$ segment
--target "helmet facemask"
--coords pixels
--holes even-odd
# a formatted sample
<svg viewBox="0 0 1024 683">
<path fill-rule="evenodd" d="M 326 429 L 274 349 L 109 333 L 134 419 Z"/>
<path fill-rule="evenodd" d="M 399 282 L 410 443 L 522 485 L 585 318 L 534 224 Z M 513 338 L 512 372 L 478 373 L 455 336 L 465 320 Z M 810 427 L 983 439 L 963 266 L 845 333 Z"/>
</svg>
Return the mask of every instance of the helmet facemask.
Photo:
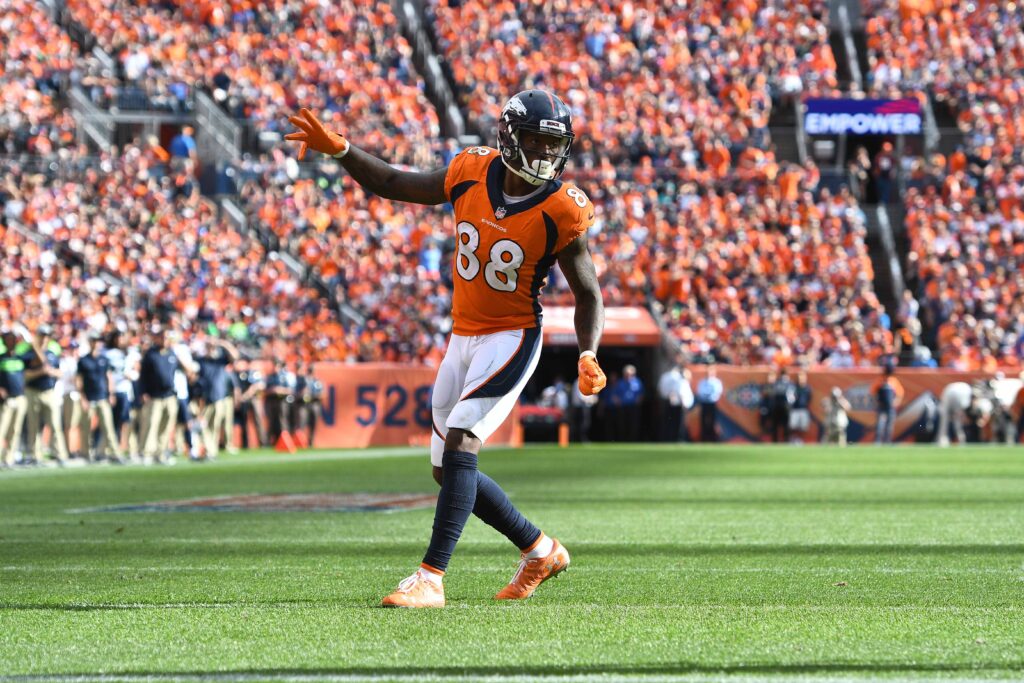
<svg viewBox="0 0 1024 683">
<path fill-rule="evenodd" d="M 532 185 L 539 186 L 561 176 L 569 157 L 574 135 L 563 122 L 544 119 L 536 123 L 517 120 L 516 111 L 510 111 L 511 106 L 506 106 L 499 121 L 498 130 L 498 146 L 504 165 L 512 172 Z"/>
</svg>

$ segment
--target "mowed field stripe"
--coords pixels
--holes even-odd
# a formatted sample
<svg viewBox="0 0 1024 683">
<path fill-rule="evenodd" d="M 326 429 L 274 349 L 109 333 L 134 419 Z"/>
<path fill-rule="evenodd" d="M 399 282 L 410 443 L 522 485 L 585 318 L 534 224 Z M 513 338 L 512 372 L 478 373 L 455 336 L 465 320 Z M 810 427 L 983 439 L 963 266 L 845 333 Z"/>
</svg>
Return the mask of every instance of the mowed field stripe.
<svg viewBox="0 0 1024 683">
<path fill-rule="evenodd" d="M 179 674 L 170 673 L 82 674 L 58 675 L 49 674 L 10 676 L 0 676 L 0 683 L 41 683 L 48 680 L 57 683 L 184 683 L 191 681 L 237 681 L 246 682 L 269 681 L 285 683 L 395 683 L 443 681 L 453 683 L 518 683 L 526 679 L 522 673 L 453 675 L 445 673 L 372 674 L 263 672 L 188 672 Z M 614 674 L 597 673 L 530 676 L 530 680 L 553 683 L 773 683 L 782 680 L 803 683 L 862 683 L 867 680 L 906 680 L 907 672 L 901 669 L 886 670 L 883 666 L 862 676 L 781 671 L 777 674 L 709 673 L 651 674 Z M 929 672 L 928 680 L 952 681 L 976 683 L 1015 679 L 1004 676 L 977 677 L 986 671 L 964 667 L 965 671 L 970 670 L 973 677 L 961 676 L 954 671 Z M 813 670 L 813 664 L 806 668 Z"/>
<path fill-rule="evenodd" d="M 832 613 L 836 612 L 893 613 L 924 612 L 942 614 L 991 614 L 1008 613 L 1024 615 L 1024 609 L 1016 605 L 983 606 L 927 605 L 864 605 L 760 604 L 754 605 L 707 603 L 665 603 L 657 605 L 634 605 L 622 604 L 611 606 L 605 603 L 587 602 L 574 602 L 570 606 L 563 604 L 530 607 L 534 611 L 601 611 L 617 613 L 642 613 L 656 611 L 707 611 L 755 613 L 768 612 L 809 612 Z M 319 599 L 298 599 L 291 601 L 268 601 L 145 603 L 63 603 L 55 605 L 15 604 L 0 604 L 0 610 L 25 611 L 182 610 L 204 609 L 225 610 L 229 609 L 296 610 L 316 611 L 344 609 L 355 610 L 382 610 L 377 603 L 359 605 Z M 486 610 L 507 608 L 496 601 L 490 601 L 484 604 L 448 603 L 445 610 Z"/>
<path fill-rule="evenodd" d="M 589 572 L 625 574 L 638 574 L 670 572 L 674 574 L 774 574 L 779 575 L 810 574 L 814 575 L 861 574 L 900 575 L 906 574 L 1005 575 L 1018 576 L 1024 581 L 1024 568 L 899 568 L 845 567 L 810 568 L 782 568 L 774 566 L 733 568 L 666 567 L 573 567 L 574 574 Z M 113 566 L 75 565 L 45 566 L 44 565 L 8 565 L 0 567 L 2 572 L 49 572 L 53 573 L 76 572 L 90 573 L 123 572 L 207 571 L 226 572 L 254 572 L 269 573 L 281 571 L 318 570 L 330 571 L 331 567 L 324 565 L 221 565 L 190 564 L 186 565 L 134 566 L 129 565 Z M 346 564 L 346 571 L 387 571 L 408 569 L 408 564 L 375 564 L 362 566 Z M 491 573 L 505 568 L 460 567 L 459 573 Z"/>
</svg>

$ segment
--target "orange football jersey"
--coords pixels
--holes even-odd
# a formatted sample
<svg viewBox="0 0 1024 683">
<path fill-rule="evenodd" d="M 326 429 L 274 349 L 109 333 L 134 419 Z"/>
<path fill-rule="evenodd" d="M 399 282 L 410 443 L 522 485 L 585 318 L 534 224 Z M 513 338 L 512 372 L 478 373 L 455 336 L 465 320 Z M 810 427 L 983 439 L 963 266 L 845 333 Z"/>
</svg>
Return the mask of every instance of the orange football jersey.
<svg viewBox="0 0 1024 683">
<path fill-rule="evenodd" d="M 540 326 L 542 317 L 539 295 L 558 252 L 589 229 L 595 219 L 593 206 L 585 194 L 572 184 L 552 181 L 523 201 L 507 204 L 502 190 L 506 169 L 497 150 L 489 147 L 471 147 L 458 154 L 448 166 L 444 191 L 454 207 L 457 233 L 454 261 L 453 332 L 458 335 L 471 336 Z"/>
</svg>

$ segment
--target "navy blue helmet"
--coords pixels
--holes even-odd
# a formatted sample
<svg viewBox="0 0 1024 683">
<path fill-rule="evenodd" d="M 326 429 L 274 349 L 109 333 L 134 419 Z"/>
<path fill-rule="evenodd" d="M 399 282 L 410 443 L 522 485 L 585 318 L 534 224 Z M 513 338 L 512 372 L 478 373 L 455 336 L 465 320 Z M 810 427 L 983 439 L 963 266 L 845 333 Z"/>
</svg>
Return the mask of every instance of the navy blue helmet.
<svg viewBox="0 0 1024 683">
<path fill-rule="evenodd" d="M 502 110 L 498 125 L 497 145 L 504 164 L 511 171 L 533 185 L 539 185 L 559 177 L 564 170 L 574 138 L 570 111 L 566 104 L 556 96 L 544 90 L 530 89 L 519 93 L 510 98 Z M 540 140 L 549 141 L 534 148 L 523 145 L 523 133 L 549 136 Z"/>
</svg>

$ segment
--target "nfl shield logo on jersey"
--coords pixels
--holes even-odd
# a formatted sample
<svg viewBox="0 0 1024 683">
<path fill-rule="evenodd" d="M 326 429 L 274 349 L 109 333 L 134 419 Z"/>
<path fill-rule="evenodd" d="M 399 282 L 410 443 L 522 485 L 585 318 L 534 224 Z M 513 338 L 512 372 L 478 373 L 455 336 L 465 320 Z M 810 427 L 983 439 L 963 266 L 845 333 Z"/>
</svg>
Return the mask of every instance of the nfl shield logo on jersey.
<svg viewBox="0 0 1024 683">
<path fill-rule="evenodd" d="M 504 218 L 506 214 L 506 207 L 502 206 L 496 209 L 494 214 L 496 219 L 500 220 Z"/>
</svg>

